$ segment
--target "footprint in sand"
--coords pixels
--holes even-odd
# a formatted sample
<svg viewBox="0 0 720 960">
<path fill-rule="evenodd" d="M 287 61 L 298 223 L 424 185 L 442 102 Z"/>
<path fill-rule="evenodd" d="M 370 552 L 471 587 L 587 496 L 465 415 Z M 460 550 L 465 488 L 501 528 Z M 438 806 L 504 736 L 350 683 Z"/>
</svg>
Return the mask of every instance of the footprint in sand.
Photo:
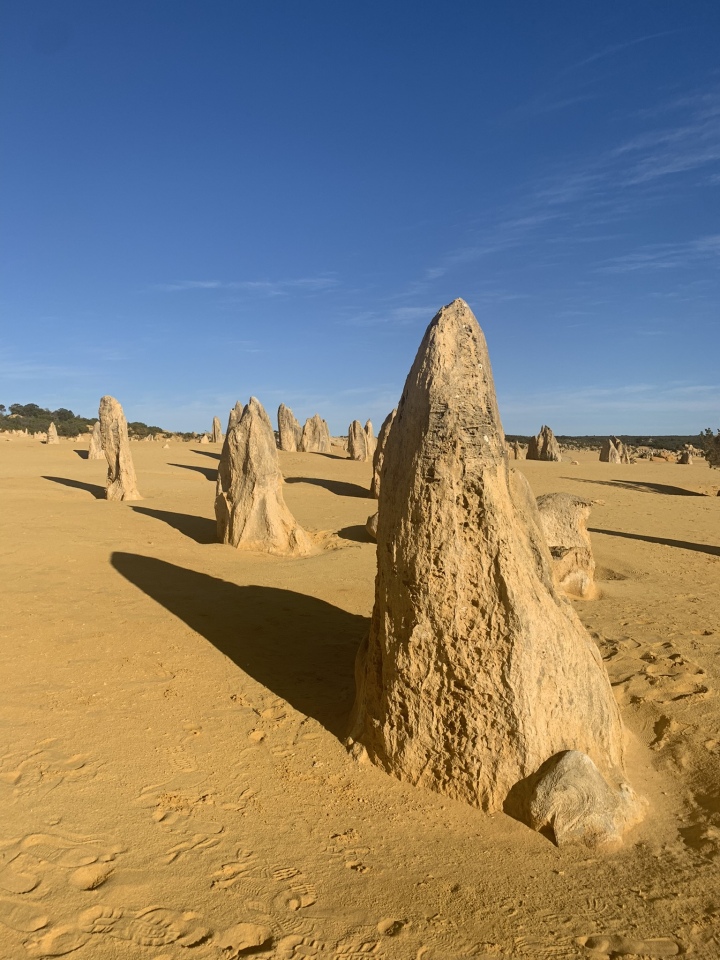
<svg viewBox="0 0 720 960">
<path fill-rule="evenodd" d="M 35 932 L 46 926 L 49 920 L 48 916 L 40 912 L 34 904 L 20 903 L 3 898 L 0 901 L 0 923 L 18 932 Z"/>
<path fill-rule="evenodd" d="M 593 936 L 580 938 L 577 942 L 584 946 L 589 950 L 599 954 L 603 954 L 614 957 L 633 956 L 640 956 L 650 958 L 661 958 L 677 956 L 680 952 L 680 948 L 677 942 L 668 938 L 648 939 L 639 939 L 617 935 Z"/>
<path fill-rule="evenodd" d="M 106 936 L 143 946 L 154 947 L 176 944 L 185 947 L 194 947 L 211 937 L 211 931 L 197 922 L 198 918 L 194 913 L 182 913 L 156 906 L 152 906 L 138 912 L 131 912 L 100 905 L 82 911 L 75 924 L 56 927 L 40 937 L 26 941 L 25 946 L 30 956 L 39 958 L 61 956 L 73 952 L 86 944 L 95 936 Z"/>
<path fill-rule="evenodd" d="M 37 887 L 46 873 L 60 871 L 70 885 L 83 890 L 96 889 L 108 879 L 114 870 L 114 859 L 125 850 L 122 846 L 109 844 L 100 838 L 70 837 L 57 834 L 39 833 L 17 838 L 6 843 L 0 855 L 0 862 L 4 863 L 0 871 L 0 890 L 16 894 L 28 893 Z"/>
<path fill-rule="evenodd" d="M 241 880 L 250 876 L 257 866 L 257 859 L 254 852 L 240 848 L 237 852 L 235 860 L 223 864 L 219 870 L 212 874 L 211 886 L 222 889 L 231 887 Z"/>
<path fill-rule="evenodd" d="M 58 739 L 50 738 L 39 742 L 29 749 L 22 751 L 15 750 L 4 754 L 0 759 L 0 785 L 4 784 L 13 787 L 13 794 L 44 793 L 56 788 L 64 782 L 95 777 L 97 764 L 86 754 L 72 754 L 63 749 Z"/>
</svg>

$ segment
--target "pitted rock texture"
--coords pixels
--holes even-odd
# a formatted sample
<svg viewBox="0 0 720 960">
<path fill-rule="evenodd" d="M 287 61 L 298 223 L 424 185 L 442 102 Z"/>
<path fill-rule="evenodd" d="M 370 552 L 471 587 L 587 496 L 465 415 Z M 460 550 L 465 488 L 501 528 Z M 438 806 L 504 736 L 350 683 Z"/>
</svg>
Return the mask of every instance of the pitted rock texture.
<svg viewBox="0 0 720 960">
<path fill-rule="evenodd" d="M 105 495 L 108 500 L 130 501 L 143 499 L 138 491 L 135 470 L 129 445 L 127 422 L 121 405 L 115 398 L 106 395 L 100 399 L 99 418 L 103 451 L 108 464 L 108 468 Z"/>
<path fill-rule="evenodd" d="M 554 435 L 552 430 L 547 426 L 543 424 L 538 435 L 530 438 L 526 454 L 526 460 L 553 461 L 561 461 L 562 457 L 559 444 Z"/>
<path fill-rule="evenodd" d="M 587 530 L 587 523 L 592 507 L 592 502 L 568 493 L 551 493 L 536 498 L 542 529 L 551 554 L 555 583 L 564 593 L 590 600 L 597 595 L 594 579 L 595 566 L 590 537 Z"/>
<path fill-rule="evenodd" d="M 373 458 L 373 475 L 370 490 L 371 496 L 377 499 L 379 498 L 381 479 L 381 474 L 384 461 L 386 443 L 397 411 L 396 407 L 384 420 L 377 439 L 377 443 Z"/>
<path fill-rule="evenodd" d="M 302 430 L 291 409 L 281 402 L 279 407 L 277 416 L 278 422 L 279 446 L 280 449 L 287 452 L 296 452 L 302 436 Z"/>
<path fill-rule="evenodd" d="M 312 552 L 311 540 L 294 518 L 285 504 L 282 492 L 283 479 L 279 468 L 277 450 L 273 428 L 266 412 L 258 400 L 252 396 L 240 418 L 227 433 L 218 469 L 215 508 L 219 541 L 243 550 L 257 551 L 286 556 L 302 556 Z"/>
<path fill-rule="evenodd" d="M 326 421 L 321 418 L 318 413 L 308 419 L 303 427 L 299 449 L 301 452 L 324 453 L 330 453 L 331 446 L 329 430 Z"/>
<path fill-rule="evenodd" d="M 578 750 L 589 755 L 611 783 L 622 779 L 623 728 L 601 656 L 569 604 L 555 592 L 549 552 L 542 533 L 536 503 L 525 478 L 509 469 L 485 338 L 466 302 L 458 299 L 440 311 L 429 325 L 408 378 L 386 446 L 379 503 L 376 592 L 369 636 L 356 661 L 356 695 L 348 743 L 396 777 L 489 810 L 499 810 L 511 788 L 561 751 Z"/>
</svg>

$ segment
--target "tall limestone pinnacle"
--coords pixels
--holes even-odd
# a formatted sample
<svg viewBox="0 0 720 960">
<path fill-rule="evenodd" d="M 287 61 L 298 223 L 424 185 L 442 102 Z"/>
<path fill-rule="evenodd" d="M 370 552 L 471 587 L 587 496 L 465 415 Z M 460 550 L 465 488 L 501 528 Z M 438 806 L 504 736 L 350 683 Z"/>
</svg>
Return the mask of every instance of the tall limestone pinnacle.
<svg viewBox="0 0 720 960">
<path fill-rule="evenodd" d="M 102 445 L 108 467 L 105 497 L 109 500 L 138 500 L 143 499 L 138 491 L 134 466 L 129 445 L 127 423 L 121 404 L 113 397 L 106 395 L 101 398 L 99 409 L 99 417 Z"/>
<path fill-rule="evenodd" d="M 282 492 L 282 477 L 279 467 L 275 437 L 271 422 L 264 408 L 256 398 L 251 397 L 238 419 L 230 427 L 226 435 L 218 470 L 215 510 L 220 541 L 240 549 L 260 551 L 279 555 L 302 556 L 311 552 L 313 543 L 286 507 Z"/>
<path fill-rule="evenodd" d="M 356 694 L 349 741 L 354 749 L 399 778 L 492 811 L 502 809 L 510 791 L 523 780 L 527 785 L 542 766 L 572 750 L 588 755 L 610 784 L 609 795 L 621 798 L 624 730 L 601 657 L 572 609 L 554 590 L 549 550 L 540 529 L 537 507 L 525 478 L 509 467 L 485 338 L 467 303 L 459 299 L 440 310 L 428 327 L 405 386 L 387 441 L 379 501 L 376 593 L 369 638 L 359 652 L 356 667 Z M 607 833 L 620 833 L 629 817 L 620 799 Z M 566 763 L 560 773 L 571 777 L 585 767 Z M 551 810 L 546 782 L 542 810 Z M 575 787 L 584 797 L 585 783 Z"/>
</svg>

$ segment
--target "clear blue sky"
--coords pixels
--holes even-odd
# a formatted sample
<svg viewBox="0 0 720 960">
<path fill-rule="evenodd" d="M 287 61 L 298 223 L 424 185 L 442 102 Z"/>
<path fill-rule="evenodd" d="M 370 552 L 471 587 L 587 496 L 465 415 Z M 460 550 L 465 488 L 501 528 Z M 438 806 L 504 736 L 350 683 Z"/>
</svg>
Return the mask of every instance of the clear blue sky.
<svg viewBox="0 0 720 960">
<path fill-rule="evenodd" d="M 531 433 L 546 421 L 559 433 L 692 433 L 720 424 L 720 7 L 718 0 L 576 0 L 539 2 L 286 0 L 3 0 L 0 80 L 2 251 L 0 402 L 35 402 L 92 416 L 103 393 L 116 395 L 131 418 L 176 429 L 209 430 L 212 417 L 254 393 L 272 414 L 282 400 L 302 419 L 319 411 L 339 434 L 353 418 L 380 420 L 397 401 L 424 330 L 439 306 L 459 296 L 468 300 L 488 338 L 505 432 Z"/>
</svg>

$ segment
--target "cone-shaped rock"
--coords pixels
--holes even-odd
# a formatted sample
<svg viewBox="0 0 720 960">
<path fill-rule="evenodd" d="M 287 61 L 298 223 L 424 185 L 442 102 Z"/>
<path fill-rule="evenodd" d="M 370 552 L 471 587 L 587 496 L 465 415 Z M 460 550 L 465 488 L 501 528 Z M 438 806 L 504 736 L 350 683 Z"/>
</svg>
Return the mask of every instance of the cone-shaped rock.
<svg viewBox="0 0 720 960">
<path fill-rule="evenodd" d="M 351 459 L 358 461 L 365 461 L 369 459 L 367 441 L 367 436 L 362 426 L 358 420 L 354 420 L 350 425 L 348 433 L 348 452 Z"/>
<path fill-rule="evenodd" d="M 223 443 L 223 437 L 220 420 L 216 415 L 213 419 L 212 431 L 211 438 L 211 442 L 216 443 Z"/>
<path fill-rule="evenodd" d="M 294 452 L 298 450 L 298 445 L 300 441 L 302 433 L 302 429 L 291 409 L 287 407 L 284 403 L 281 403 L 278 409 L 278 422 L 279 448 L 284 451 L 289 452 Z"/>
<path fill-rule="evenodd" d="M 538 435 L 530 438 L 526 455 L 526 460 L 555 461 L 561 461 L 562 457 L 559 444 L 554 435 L 552 430 L 548 426 L 543 425 Z"/>
<path fill-rule="evenodd" d="M 618 709 L 600 655 L 569 604 L 554 591 L 549 552 L 540 529 L 536 503 L 522 474 L 509 469 L 485 338 L 466 302 L 458 299 L 440 311 L 429 326 L 407 380 L 387 442 L 379 501 L 376 593 L 369 638 L 359 652 L 356 667 L 356 692 L 349 742 L 395 776 L 489 810 L 501 810 L 510 790 L 558 753 L 573 749 L 587 754 L 614 786 L 622 778 L 623 732 Z"/>
<path fill-rule="evenodd" d="M 208 445 L 210 442 L 209 438 L 208 438 L 207 434 L 203 434 L 200 438 L 199 443 L 202 445 Z"/>
<path fill-rule="evenodd" d="M 240 418 L 227 433 L 218 469 L 215 509 L 220 541 L 241 549 L 259 551 L 280 555 L 301 556 L 309 553 L 312 548 L 311 540 L 298 524 L 285 504 L 282 492 L 282 477 L 279 467 L 274 431 L 268 415 L 258 400 L 251 397 Z"/>
<path fill-rule="evenodd" d="M 99 420 L 94 423 L 89 446 L 88 459 L 91 460 L 100 460 L 105 458 L 102 442 L 100 422 Z"/>
<path fill-rule="evenodd" d="M 553 573 L 556 585 L 566 593 L 586 599 L 594 598 L 597 593 L 594 582 L 595 564 L 589 535 L 587 529 L 587 521 L 591 511 L 592 502 L 568 493 L 551 493 L 536 498 L 542 529 L 552 557 Z"/>
<path fill-rule="evenodd" d="M 138 500 L 142 498 L 137 489 L 135 470 L 129 446 L 127 423 L 122 407 L 118 401 L 110 396 L 103 396 L 100 401 L 99 418 L 103 451 L 108 464 L 108 469 L 105 496 L 109 500 Z"/>
<path fill-rule="evenodd" d="M 58 444 L 59 442 L 57 430 L 53 422 L 51 422 L 48 429 L 47 434 L 47 438 L 46 442 L 49 446 L 49 444 Z"/>
<path fill-rule="evenodd" d="M 325 453 L 329 453 L 331 448 L 329 430 L 326 422 L 317 413 L 313 417 L 308 419 L 303 428 L 299 448 L 300 452 Z"/>
<path fill-rule="evenodd" d="M 377 447 L 377 438 L 375 438 L 373 430 L 373 425 L 371 421 L 367 419 L 364 429 L 367 443 L 368 459 L 372 459 Z"/>
<path fill-rule="evenodd" d="M 396 407 L 384 420 L 377 439 L 377 443 L 375 451 L 373 455 L 373 476 L 370 490 L 371 496 L 377 499 L 379 499 L 382 466 L 383 466 L 387 441 L 390 431 L 398 409 Z"/>
</svg>

